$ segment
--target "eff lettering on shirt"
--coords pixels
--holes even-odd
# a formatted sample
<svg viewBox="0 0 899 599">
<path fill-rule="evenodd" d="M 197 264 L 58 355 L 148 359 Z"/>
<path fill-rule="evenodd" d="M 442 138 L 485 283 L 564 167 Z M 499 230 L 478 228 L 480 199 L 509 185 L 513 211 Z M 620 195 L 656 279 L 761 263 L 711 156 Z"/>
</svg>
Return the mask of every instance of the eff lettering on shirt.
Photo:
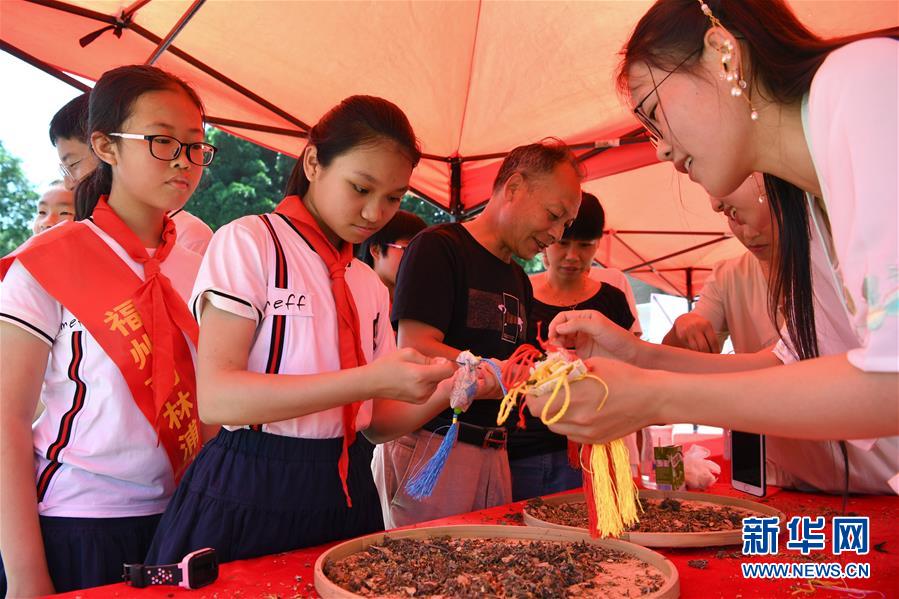
<svg viewBox="0 0 899 599">
<path fill-rule="evenodd" d="M 313 314 L 311 302 L 311 296 L 308 292 L 277 288 L 270 285 L 267 294 L 267 299 L 263 310 L 265 315 L 274 315 L 297 316 L 311 317 Z"/>
</svg>

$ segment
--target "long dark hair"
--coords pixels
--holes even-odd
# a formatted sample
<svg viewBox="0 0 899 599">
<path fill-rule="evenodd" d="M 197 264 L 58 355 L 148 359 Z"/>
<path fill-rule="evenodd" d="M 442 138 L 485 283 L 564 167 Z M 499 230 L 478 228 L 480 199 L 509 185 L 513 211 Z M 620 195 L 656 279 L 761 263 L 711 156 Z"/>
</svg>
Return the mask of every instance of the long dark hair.
<svg viewBox="0 0 899 599">
<path fill-rule="evenodd" d="M 104 73 L 90 93 L 87 133 L 89 145 L 91 136 L 95 131 L 107 134 L 120 131 L 122 126 L 130 116 L 135 102 L 143 94 L 154 91 L 171 90 L 183 90 L 205 118 L 204 108 L 198 95 L 188 84 L 179 78 L 156 67 L 145 65 L 131 65 L 116 68 Z M 75 192 L 75 202 L 76 220 L 82 220 L 91 216 L 100 196 L 110 194 L 112 183 L 112 167 L 101 160 L 94 172 L 79 183 Z"/>
<path fill-rule="evenodd" d="M 897 36 L 897 28 L 830 39 L 818 37 L 799 21 L 783 0 L 705 0 L 713 15 L 739 40 L 748 57 L 749 70 L 743 76 L 764 99 L 783 104 L 795 104 L 809 90 L 815 73 L 831 52 L 853 41 L 878 36 Z M 769 277 L 769 311 L 773 320 L 777 307 L 782 303 L 788 331 L 796 354 L 802 359 L 819 356 L 814 315 L 809 239 L 810 235 L 808 213 L 803 190 L 781 179 L 765 174 L 765 184 L 779 238 L 777 258 Z M 682 70 L 695 70 L 702 54 L 705 33 L 711 26 L 711 20 L 702 12 L 698 0 L 658 0 L 641 19 L 623 49 L 617 79 L 619 92 L 627 93 L 629 68 L 638 63 L 644 63 L 669 72 L 683 61 Z"/>
<path fill-rule="evenodd" d="M 355 148 L 385 139 L 394 140 L 415 168 L 421 157 L 420 147 L 409 120 L 400 108 L 391 102 L 378 97 L 363 95 L 355 95 L 345 99 L 326 113 L 309 132 L 307 147 L 314 146 L 318 163 L 326 168 L 337 157 Z M 304 196 L 310 187 L 303 166 L 302 152 L 286 184 L 285 195 Z"/>
</svg>

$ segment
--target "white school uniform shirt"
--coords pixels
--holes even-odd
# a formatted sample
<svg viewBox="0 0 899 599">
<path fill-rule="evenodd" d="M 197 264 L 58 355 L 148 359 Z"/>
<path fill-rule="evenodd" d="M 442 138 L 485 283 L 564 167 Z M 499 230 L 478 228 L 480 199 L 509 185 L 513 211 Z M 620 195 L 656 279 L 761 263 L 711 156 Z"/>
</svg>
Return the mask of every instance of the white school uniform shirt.
<svg viewBox="0 0 899 599">
<path fill-rule="evenodd" d="M 182 246 L 202 256 L 204 253 L 212 237 L 213 233 L 210 227 L 199 218 L 183 209 L 180 209 L 171 213 L 170 217 L 175 224 L 177 235 L 177 243 Z"/>
<path fill-rule="evenodd" d="M 340 371 L 337 314 L 328 271 L 323 261 L 286 218 L 276 213 L 243 217 L 221 228 L 215 233 L 204 257 L 193 293 L 192 308 L 199 319 L 205 303 L 254 321 L 257 331 L 248 360 L 248 371 L 301 375 Z M 357 259 L 353 259 L 345 275 L 359 315 L 362 351 L 368 363 L 394 350 L 395 342 L 390 322 L 389 293 L 373 270 Z M 289 420 L 262 424 L 262 430 L 271 434 L 312 439 L 339 438 L 343 436 L 342 407 L 336 407 Z M 357 416 L 356 429 L 362 431 L 370 425 L 372 405 L 370 400 L 364 402 Z M 286 280 L 278 280 L 279 269 L 287 273 Z M 231 431 L 247 426 L 226 426 Z"/>
<path fill-rule="evenodd" d="M 71 312 L 50 296 L 21 263 L 15 260 L 0 287 L 0 319 L 27 331 L 51 346 L 41 397 L 45 410 L 33 424 L 36 484 L 46 489 L 38 504 L 39 514 L 46 516 L 100 518 L 145 516 L 163 512 L 175 488 L 171 465 L 163 446 L 157 442 L 157 433 L 138 407 L 121 372 L 97 342 Z M 176 244 L 160 267 L 178 294 L 187 302 L 200 262 L 198 255 Z M 143 280 L 143 267 L 129 257 L 122 247 L 89 220 L 60 226 L 88 226 Z M 61 447 L 54 461 L 47 459 L 48 452 L 56 452 L 56 447 Z M 79 392 L 83 384 L 83 402 Z"/>
<path fill-rule="evenodd" d="M 867 372 L 899 372 L 899 299 L 899 179 L 897 173 L 899 138 L 899 42 L 884 38 L 857 41 L 831 53 L 819 69 L 802 106 L 803 127 L 821 187 L 824 205 L 810 200 L 811 254 L 819 351 L 821 355 L 845 354 L 852 365 Z M 854 489 L 899 493 L 899 436 L 885 438 L 847 441 Z M 788 344 L 781 341 L 774 352 L 786 364 L 796 359 Z M 816 468 L 809 476 L 834 476 Z M 819 463 L 830 464 L 826 459 L 818 458 Z"/>
<path fill-rule="evenodd" d="M 603 268 L 591 267 L 589 271 L 589 277 L 599 282 L 608 284 L 620 290 L 625 294 L 629 307 L 634 319 L 635 320 L 629 330 L 637 336 L 642 336 L 642 331 L 640 323 L 633 290 L 627 277 L 621 270 L 612 268 Z"/>
</svg>

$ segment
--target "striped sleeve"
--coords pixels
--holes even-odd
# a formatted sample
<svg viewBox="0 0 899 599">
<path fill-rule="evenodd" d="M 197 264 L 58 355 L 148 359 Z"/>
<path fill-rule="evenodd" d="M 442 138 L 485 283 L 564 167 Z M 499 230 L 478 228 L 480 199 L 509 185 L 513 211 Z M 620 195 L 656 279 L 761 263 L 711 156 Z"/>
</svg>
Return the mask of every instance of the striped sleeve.
<svg viewBox="0 0 899 599">
<path fill-rule="evenodd" d="M 193 290 L 190 306 L 195 317 L 199 322 L 204 304 L 208 302 L 220 309 L 251 320 L 259 324 L 262 320 L 267 290 L 268 279 L 266 266 L 268 249 L 266 231 L 252 220 L 260 217 L 252 216 L 242 218 L 219 229 L 214 235 L 205 253 Z"/>
<path fill-rule="evenodd" d="M 0 320 L 22 328 L 52 346 L 62 320 L 62 307 L 17 260 L 10 268 L 0 287 Z"/>
</svg>

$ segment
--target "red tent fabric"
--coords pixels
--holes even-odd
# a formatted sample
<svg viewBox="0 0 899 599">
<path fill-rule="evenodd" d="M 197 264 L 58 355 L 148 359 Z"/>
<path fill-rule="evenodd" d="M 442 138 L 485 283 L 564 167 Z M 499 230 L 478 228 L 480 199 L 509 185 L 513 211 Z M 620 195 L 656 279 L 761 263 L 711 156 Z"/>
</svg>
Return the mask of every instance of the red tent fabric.
<svg viewBox="0 0 899 599">
<path fill-rule="evenodd" d="M 112 0 L 3 0 L 0 4 L 0 47 L 33 63 L 94 80 L 112 66 L 148 61 L 172 33 L 175 38 L 154 63 L 185 78 L 199 90 L 214 125 L 258 143 L 294 156 L 304 147 L 304 133 L 329 107 L 355 92 L 378 95 L 396 102 L 407 112 L 427 155 L 413 175 L 412 186 L 420 194 L 460 216 L 486 201 L 499 160 L 511 147 L 553 136 L 573 145 L 582 157 L 588 176 L 587 189 L 597 192 L 607 209 L 610 230 L 665 231 L 658 235 L 622 233 L 612 237 L 597 257 L 608 265 L 626 269 L 712 240 L 715 235 L 684 235 L 688 232 L 726 233 L 726 224 L 708 211 L 702 191 L 666 166 L 630 171 L 655 163 L 653 149 L 640 138 L 638 125 L 615 92 L 613 79 L 619 49 L 650 2 L 646 0 L 578 2 L 323 2 L 233 2 L 222 0 L 139 0 L 129 3 Z M 815 30 L 827 36 L 899 25 L 899 12 L 895 0 L 791 0 L 791 7 Z M 665 269 L 693 267 L 695 289 L 713 260 L 739 252 L 739 245 L 717 243 L 637 269 L 638 275 L 672 292 L 687 293 L 686 273 Z"/>
</svg>

